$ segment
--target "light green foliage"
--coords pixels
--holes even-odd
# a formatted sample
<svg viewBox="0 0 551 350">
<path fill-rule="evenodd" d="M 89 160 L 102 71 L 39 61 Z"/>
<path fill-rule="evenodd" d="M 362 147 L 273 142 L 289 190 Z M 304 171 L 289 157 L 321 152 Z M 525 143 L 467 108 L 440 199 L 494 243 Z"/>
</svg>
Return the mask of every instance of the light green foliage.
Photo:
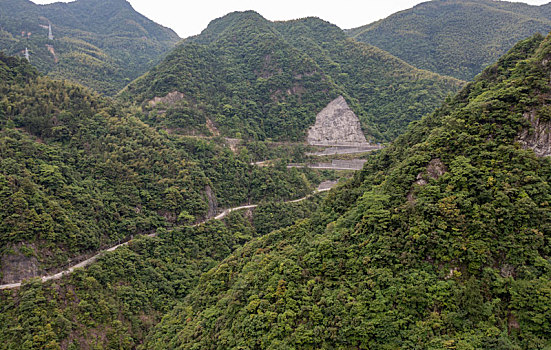
<svg viewBox="0 0 551 350">
<path fill-rule="evenodd" d="M 283 161 L 276 167 L 258 168 L 251 165 L 246 151 L 236 154 L 212 141 L 167 136 L 154 130 L 109 100 L 78 86 L 55 82 L 40 76 L 23 60 L 0 56 L 0 73 L 5 79 L 0 85 L 0 108 L 3 118 L 0 122 L 0 254 L 4 255 L 18 243 L 35 243 L 41 269 L 65 265 L 68 259 L 107 246 L 136 234 L 176 224 L 196 222 L 206 217 L 210 201 L 224 207 L 247 203 L 298 198 L 309 194 L 321 179 L 316 173 L 303 169 L 287 170 Z M 207 198 L 208 187 L 212 188 L 215 198 Z"/>
<path fill-rule="evenodd" d="M 169 231 L 161 229 L 155 238 L 144 237 L 133 240 L 130 244 L 102 257 L 95 263 L 84 270 L 78 270 L 66 278 L 44 284 L 36 281 L 27 282 L 19 291 L 0 291 L 0 349 L 43 349 L 47 345 L 56 350 L 61 344 L 82 348 L 94 346 L 100 348 L 132 349 L 142 343 L 149 330 L 160 321 L 161 317 L 172 309 L 197 284 L 202 273 L 206 272 L 244 243 L 266 231 L 281 227 L 283 223 L 275 222 L 271 228 L 268 223 L 258 220 L 256 210 L 252 216 L 252 222 L 261 222 L 261 229 L 257 230 L 243 212 L 231 213 L 223 222 L 214 220 L 197 227 L 185 227 Z M 314 210 L 316 199 L 288 205 L 280 204 L 272 213 L 287 213 L 296 220 L 308 215 Z M 260 216 L 267 216 L 269 206 L 263 206 Z"/>
</svg>

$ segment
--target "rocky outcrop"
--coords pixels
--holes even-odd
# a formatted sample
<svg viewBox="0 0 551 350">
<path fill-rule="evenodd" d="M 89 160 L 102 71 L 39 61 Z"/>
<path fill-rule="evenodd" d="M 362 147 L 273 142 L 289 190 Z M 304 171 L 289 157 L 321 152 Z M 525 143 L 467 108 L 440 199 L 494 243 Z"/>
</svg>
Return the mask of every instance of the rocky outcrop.
<svg viewBox="0 0 551 350">
<path fill-rule="evenodd" d="M 432 179 L 436 180 L 442 176 L 447 170 L 447 167 L 442 162 L 439 158 L 436 158 L 431 160 L 428 164 L 425 172 L 422 172 L 417 175 L 415 184 L 422 186 L 428 184 L 427 179 Z"/>
<path fill-rule="evenodd" d="M 438 158 L 433 158 L 428 164 L 425 171 L 421 172 L 417 175 L 416 180 L 413 185 L 422 186 L 426 185 L 430 179 L 438 180 L 438 179 L 447 172 L 447 168 L 445 164 Z M 414 187 L 412 186 L 412 188 L 407 195 L 408 202 L 412 202 L 415 200 L 414 193 Z"/>
<path fill-rule="evenodd" d="M 208 219 L 215 217 L 218 209 L 216 197 L 210 185 L 205 186 L 205 193 L 207 198 L 208 204 L 207 220 Z"/>
<path fill-rule="evenodd" d="M 369 145 L 361 129 L 360 121 L 353 111 L 352 111 L 343 97 L 339 96 L 325 107 L 322 111 L 317 114 L 315 125 L 309 129 L 307 138 L 308 144 L 318 146 L 332 146 L 355 147 L 361 147 Z"/>
<path fill-rule="evenodd" d="M 211 132 L 213 136 L 219 136 L 220 134 L 219 130 L 216 127 L 212 121 L 208 118 L 206 118 L 206 125 L 207 129 Z"/>
<path fill-rule="evenodd" d="M 233 138 L 224 138 L 225 142 L 225 145 L 229 147 L 230 148 L 232 152 L 236 153 L 238 152 L 238 148 L 242 141 L 241 139 Z"/>
<path fill-rule="evenodd" d="M 528 120 L 531 125 L 531 129 L 524 129 L 518 136 L 517 140 L 524 149 L 530 149 L 534 150 L 535 154 L 540 157 L 551 156 L 551 122 L 542 120 L 536 116 L 536 112 L 532 111 L 523 115 Z"/>
<path fill-rule="evenodd" d="M 35 256 L 28 256 L 22 253 L 19 248 L 14 248 L 14 253 L 2 256 L 1 261 L 1 276 L 0 283 L 12 283 L 38 276 L 43 272 L 39 269 L 39 265 Z"/>
<path fill-rule="evenodd" d="M 151 101 L 150 99 L 149 104 L 152 108 L 159 104 L 170 105 L 172 105 L 176 103 L 184 98 L 184 94 L 180 92 L 176 91 L 175 91 L 168 93 L 166 96 L 162 97 L 154 97 Z"/>
<path fill-rule="evenodd" d="M 56 54 L 55 49 L 52 45 L 47 44 L 45 45 L 47 49 L 53 57 L 54 61 L 54 63 L 58 64 L 58 58 Z"/>
</svg>

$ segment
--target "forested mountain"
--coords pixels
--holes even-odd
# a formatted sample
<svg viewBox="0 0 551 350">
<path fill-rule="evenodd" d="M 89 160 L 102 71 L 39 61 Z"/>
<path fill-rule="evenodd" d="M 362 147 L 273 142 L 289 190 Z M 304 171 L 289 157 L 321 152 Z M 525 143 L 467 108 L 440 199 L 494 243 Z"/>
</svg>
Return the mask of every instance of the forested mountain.
<svg viewBox="0 0 551 350">
<path fill-rule="evenodd" d="M 414 124 L 390 146 L 376 154 L 351 181 L 331 192 L 315 215 L 293 227 L 276 231 L 250 242 L 203 275 L 198 285 L 175 310 L 169 313 L 148 337 L 143 349 L 286 349 L 343 348 L 384 349 L 412 348 L 435 349 L 543 349 L 551 346 L 551 207 L 551 160 L 537 155 L 551 155 L 549 106 L 551 102 L 551 37 L 535 36 L 520 43 L 438 110 Z"/>
<path fill-rule="evenodd" d="M 28 48 L 31 63 L 51 77 L 68 79 L 85 85 L 103 93 L 114 94 L 157 63 L 163 54 L 173 48 L 180 38 L 172 30 L 159 25 L 136 12 L 126 0 L 79 0 L 67 3 L 56 3 L 45 5 L 37 5 L 28 0 L 1 0 L 0 5 L 0 49 L 6 53 L 23 57 L 25 48 Z M 49 39 L 49 27 L 51 23 L 53 39 Z"/>
<path fill-rule="evenodd" d="M 218 205 L 223 207 L 245 203 L 296 198 L 309 194 L 319 180 L 316 174 L 304 169 L 286 169 L 283 163 L 276 167 L 258 168 L 250 164 L 253 159 L 247 149 L 236 154 L 214 141 L 170 136 L 156 131 L 139 120 L 136 110 L 124 110 L 112 101 L 78 85 L 54 81 L 40 75 L 23 59 L 0 55 L 0 205 L 0 282 L 7 283 L 61 269 L 75 259 L 129 238 L 133 235 L 181 224 L 190 224 L 213 214 Z"/>
<path fill-rule="evenodd" d="M 435 0 L 422 3 L 410 9 L 399 12 L 379 21 L 347 31 L 348 35 L 358 40 L 378 47 L 391 53 L 416 67 L 465 80 L 470 80 L 512 47 L 518 41 L 539 32 L 545 34 L 551 30 L 551 4 L 536 6 L 505 1 L 481 0 Z"/>
<path fill-rule="evenodd" d="M 459 90 L 461 81 L 417 69 L 383 51 L 347 38 L 338 27 L 316 18 L 285 22 L 269 22 L 254 11 L 232 13 L 214 21 L 198 36 L 189 38 L 168 55 L 159 65 L 127 87 L 120 95 L 121 99 L 140 102 L 148 112 L 146 121 L 154 125 L 160 125 L 172 130 L 203 132 L 201 126 L 213 124 L 223 135 L 263 140 L 268 139 L 301 141 L 305 139 L 305 131 L 314 123 L 316 113 L 339 95 L 343 95 L 360 118 L 365 133 L 371 140 L 388 140 L 402 132 L 410 121 L 418 119 L 436 107 L 449 93 Z M 155 102 L 164 99 L 171 102 L 164 104 Z"/>
<path fill-rule="evenodd" d="M 233 13 L 213 21 L 200 35 L 186 39 L 153 68 L 112 98 L 100 93 L 114 93 L 176 43 L 177 35 L 137 14 L 125 0 L 88 0 L 39 6 L 25 0 L 2 0 L 0 7 L 0 44 L 19 54 L 27 46 L 31 60 L 0 54 L 0 285 L 25 280 L 18 288 L 0 289 L 0 349 L 548 349 L 551 345 L 551 38 L 536 34 L 518 43 L 470 83 L 417 68 L 383 50 L 348 37 L 341 29 L 316 17 L 272 23 L 253 11 Z M 341 95 L 359 117 L 370 141 L 394 140 L 387 147 L 369 155 L 364 167 L 327 194 L 310 195 L 321 179 L 336 178 L 335 172 L 286 168 L 290 157 L 304 161 L 306 146 L 285 141 L 302 141 L 317 112 Z M 512 37 L 519 28 L 536 27 L 551 17 L 551 8 L 499 2 L 450 0 L 425 3 L 414 10 L 451 6 L 475 15 L 487 25 L 509 20 Z M 100 256 L 92 264 L 56 279 L 41 279 L 126 240 L 128 244 Z M 223 208 L 260 202 L 256 209 L 228 213 L 223 219 L 210 220 Z M 507 46 L 502 35 L 496 35 L 496 52 Z M 88 84 L 91 88 L 51 77 L 62 77 Z M 370 27 L 351 32 L 360 38 Z M 48 24 L 52 24 L 54 39 L 48 39 Z M 262 168 L 253 162 L 270 159 Z"/>
</svg>

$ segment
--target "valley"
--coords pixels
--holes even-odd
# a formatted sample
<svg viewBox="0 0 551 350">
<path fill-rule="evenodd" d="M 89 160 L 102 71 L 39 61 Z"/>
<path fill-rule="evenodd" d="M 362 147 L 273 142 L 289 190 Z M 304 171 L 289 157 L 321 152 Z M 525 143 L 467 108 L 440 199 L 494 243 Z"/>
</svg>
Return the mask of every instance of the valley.
<svg viewBox="0 0 551 350">
<path fill-rule="evenodd" d="M 398 11 L 383 19 L 347 30 L 316 16 L 276 21 L 267 9 L 226 12 L 216 19 L 209 7 L 209 21 L 185 38 L 134 10 L 135 0 L 80 0 L 40 5 L 28 0 L 3 0 L 0 4 L 0 350 L 37 349 L 377 349 L 548 349 L 551 345 L 551 61 L 551 6 L 483 0 L 430 0 L 408 9 L 394 3 L 359 2 L 330 10 L 371 14 L 377 6 Z M 190 14 L 198 19 L 203 5 L 169 1 L 169 11 L 178 15 L 177 24 L 186 24 Z M 310 7 L 322 11 L 321 2 Z M 285 12 L 298 13 L 293 5 Z"/>
</svg>

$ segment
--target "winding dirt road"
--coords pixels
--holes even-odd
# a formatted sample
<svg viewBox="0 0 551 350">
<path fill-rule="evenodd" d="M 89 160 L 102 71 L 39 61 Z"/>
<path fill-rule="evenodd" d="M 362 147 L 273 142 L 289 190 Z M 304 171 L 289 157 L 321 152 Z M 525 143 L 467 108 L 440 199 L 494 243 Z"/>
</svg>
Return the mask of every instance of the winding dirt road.
<svg viewBox="0 0 551 350">
<path fill-rule="evenodd" d="M 78 268 L 83 268 L 93 263 L 106 252 L 110 252 L 128 244 L 132 240 L 130 240 L 101 251 L 92 257 L 72 266 L 65 270 L 55 274 L 41 277 L 41 281 L 44 282 L 51 280 L 61 279 L 62 277 L 71 273 Z M 299 199 L 286 201 L 285 203 L 294 203 L 303 201 L 320 192 L 328 191 L 337 184 L 337 182 L 327 181 L 320 184 L 316 190 L 311 194 Z M 225 209 L 223 212 L 213 218 L 209 218 L 192 226 L 198 226 L 213 219 L 220 220 L 232 212 L 244 209 L 249 209 L 258 207 L 257 203 L 252 205 L 248 205 Z M 20 282 L 0 285 L 0 290 L 18 288 L 22 285 L 22 281 Z M 156 233 L 146 235 L 150 237 L 156 237 Z"/>
</svg>

